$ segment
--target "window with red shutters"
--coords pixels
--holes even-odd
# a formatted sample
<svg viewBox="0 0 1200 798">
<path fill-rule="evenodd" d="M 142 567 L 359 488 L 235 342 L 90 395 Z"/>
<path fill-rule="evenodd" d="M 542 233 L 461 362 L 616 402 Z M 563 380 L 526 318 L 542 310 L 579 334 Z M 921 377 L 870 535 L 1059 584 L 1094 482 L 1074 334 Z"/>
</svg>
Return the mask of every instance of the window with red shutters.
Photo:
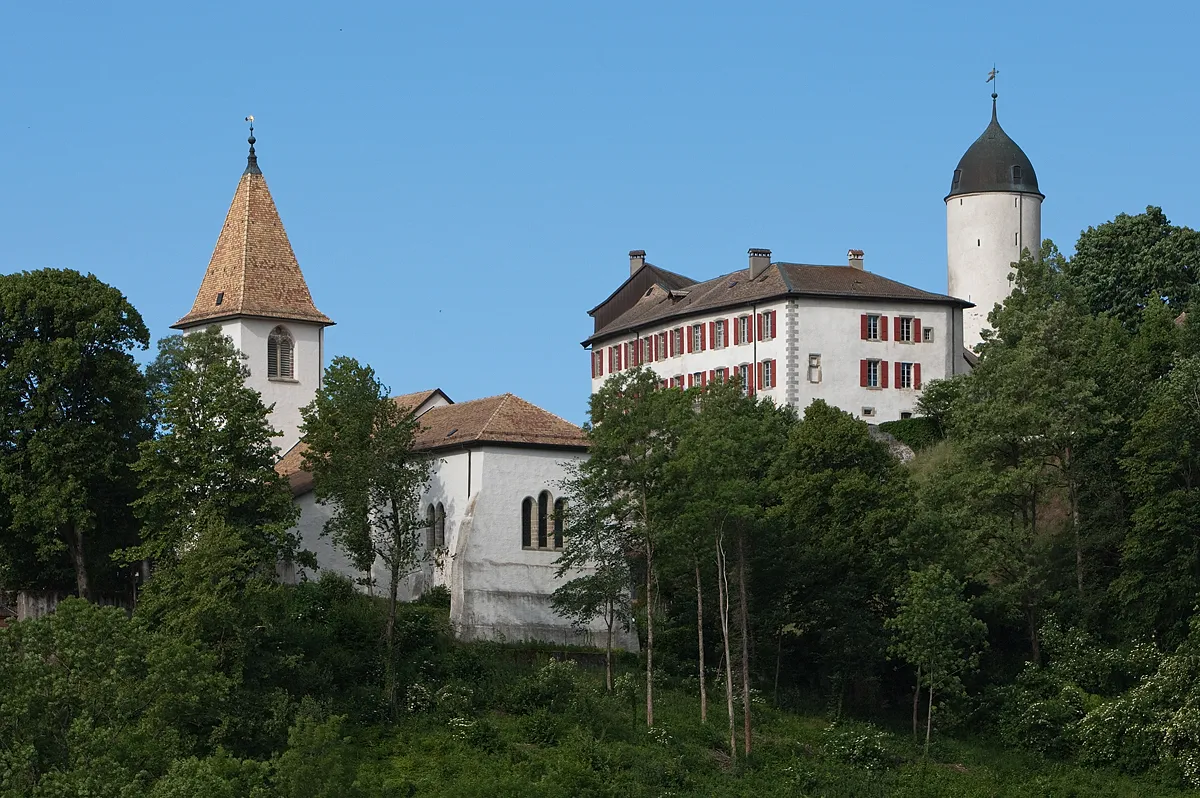
<svg viewBox="0 0 1200 798">
<path fill-rule="evenodd" d="M 879 330 L 880 340 L 885 341 L 889 341 L 887 322 L 887 316 L 879 316 Z"/>
</svg>

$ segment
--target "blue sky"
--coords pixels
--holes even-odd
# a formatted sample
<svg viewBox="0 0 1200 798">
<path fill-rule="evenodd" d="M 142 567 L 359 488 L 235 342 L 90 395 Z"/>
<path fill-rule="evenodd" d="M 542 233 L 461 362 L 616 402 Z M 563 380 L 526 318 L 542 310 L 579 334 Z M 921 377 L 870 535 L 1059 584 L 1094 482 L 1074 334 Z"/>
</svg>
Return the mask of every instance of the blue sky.
<svg viewBox="0 0 1200 798">
<path fill-rule="evenodd" d="M 1200 227 L 1194 34 L 1200 13 L 1193 3 L 1118 4 L 1030 3 L 470 3 L 148 2 L 90 3 L 43 0 L 0 6 L 0 273 L 49 266 L 91 271 L 126 292 L 158 338 L 190 307 L 244 163 L 246 114 L 255 114 L 262 166 L 319 309 L 335 319 L 326 351 L 370 362 L 396 393 L 441 386 L 457 401 L 511 391 L 579 423 L 585 419 L 590 365 L 579 343 L 592 329 L 586 312 L 628 276 L 628 250 L 645 249 L 653 263 L 701 279 L 744 266 L 748 247 L 771 247 L 777 260 L 840 264 L 848 247 L 865 249 L 867 269 L 926 289 L 946 290 L 944 197 L 957 160 L 988 122 L 987 69 L 998 63 L 1001 123 L 1030 156 L 1046 196 L 1042 232 L 1068 250 L 1082 228 L 1157 203 L 1177 223 Z"/>
</svg>

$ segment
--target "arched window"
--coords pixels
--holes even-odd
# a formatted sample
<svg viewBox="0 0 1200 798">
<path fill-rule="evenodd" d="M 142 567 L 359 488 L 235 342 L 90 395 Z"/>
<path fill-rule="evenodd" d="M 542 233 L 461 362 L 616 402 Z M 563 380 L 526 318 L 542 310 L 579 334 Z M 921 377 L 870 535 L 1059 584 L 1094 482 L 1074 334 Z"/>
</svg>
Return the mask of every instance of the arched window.
<svg viewBox="0 0 1200 798">
<path fill-rule="evenodd" d="M 554 502 L 554 521 L 553 526 L 554 538 L 554 549 L 563 549 L 563 539 L 566 522 L 566 499 L 560 498 Z"/>
<path fill-rule="evenodd" d="M 435 533 L 436 515 L 434 506 L 431 503 L 427 508 L 425 522 L 425 526 L 426 550 L 432 550 L 435 545 Z"/>
<path fill-rule="evenodd" d="M 436 528 L 435 533 L 435 545 L 440 548 L 445 546 L 445 510 L 443 505 L 440 501 L 436 506 L 435 523 Z"/>
<path fill-rule="evenodd" d="M 278 326 L 271 331 L 268 339 L 267 368 L 269 378 L 294 379 L 294 341 L 289 331 L 282 326 Z"/>
<path fill-rule="evenodd" d="M 1020 182 L 1022 179 L 1022 167 L 1018 165 L 1014 165 L 1012 168 L 1012 178 L 1014 182 Z"/>
<path fill-rule="evenodd" d="M 532 497 L 526 497 L 522 503 L 521 517 L 522 529 L 522 546 L 529 549 L 532 545 L 532 525 L 533 507 L 534 503 Z"/>
<path fill-rule="evenodd" d="M 548 524 L 550 509 L 551 497 L 549 491 L 542 491 L 538 497 L 537 542 L 537 548 L 547 548 L 548 540 Z"/>
</svg>

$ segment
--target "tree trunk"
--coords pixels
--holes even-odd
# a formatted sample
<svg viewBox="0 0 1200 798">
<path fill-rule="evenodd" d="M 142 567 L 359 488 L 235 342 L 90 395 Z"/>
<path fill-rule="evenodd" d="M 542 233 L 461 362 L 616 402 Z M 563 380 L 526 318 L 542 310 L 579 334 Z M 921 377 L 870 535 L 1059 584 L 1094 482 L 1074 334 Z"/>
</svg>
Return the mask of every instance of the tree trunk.
<svg viewBox="0 0 1200 798">
<path fill-rule="evenodd" d="M 748 757 L 751 751 L 752 731 L 749 662 L 749 629 L 745 572 L 744 532 L 738 531 L 738 572 L 739 594 L 739 621 L 741 640 L 741 656 L 743 711 L 743 738 L 744 752 Z"/>
<path fill-rule="evenodd" d="M 85 600 L 91 600 L 91 594 L 86 559 L 83 530 L 78 523 L 70 524 L 65 536 L 70 559 L 75 572 L 77 591 L 79 597 Z"/>
<path fill-rule="evenodd" d="M 774 707 L 778 710 L 779 704 L 779 680 L 781 667 L 782 649 L 782 643 L 783 633 L 781 628 L 777 636 L 777 651 L 776 664 L 774 678 L 774 694 L 773 699 Z"/>
<path fill-rule="evenodd" d="M 1030 636 L 1032 658 L 1034 665 L 1040 666 L 1041 662 L 1040 653 L 1040 642 L 1038 637 L 1035 610 L 1032 604 L 1027 604 L 1026 609 L 1029 636 Z"/>
<path fill-rule="evenodd" d="M 934 673 L 931 665 L 930 674 L 930 684 L 928 694 L 927 723 L 924 751 L 925 758 L 928 758 L 931 735 L 931 726 L 934 695 L 933 679 Z"/>
<path fill-rule="evenodd" d="M 698 649 L 698 662 L 700 705 L 700 714 L 702 723 L 707 723 L 707 703 L 704 636 L 703 613 L 703 598 L 700 566 L 698 558 L 694 556 L 697 609 Z"/>
<path fill-rule="evenodd" d="M 647 629 L 646 664 L 646 719 L 648 727 L 653 727 L 654 722 L 653 691 L 653 661 L 654 627 L 653 618 L 654 612 L 653 591 L 653 549 L 647 534 L 646 545 L 646 607 Z"/>
<path fill-rule="evenodd" d="M 729 594 L 725 559 L 721 535 L 717 537 L 717 573 L 719 616 L 722 631 L 727 709 L 731 760 L 736 761 L 736 732 L 734 716 L 733 685 L 729 639 Z"/>
<path fill-rule="evenodd" d="M 606 691 L 611 694 L 614 688 L 613 681 L 612 652 L 612 645 L 613 627 L 615 619 L 614 614 L 613 602 L 610 598 L 607 603 L 607 607 L 606 624 L 607 628 L 605 659 L 606 669 Z"/>
<path fill-rule="evenodd" d="M 390 570 L 388 604 L 388 613 L 385 636 L 386 640 L 385 690 L 390 719 L 394 719 L 396 715 L 396 697 L 397 691 L 395 665 L 395 633 L 398 599 L 399 567 L 399 559 L 397 555 L 392 557 L 390 565 Z"/>
<path fill-rule="evenodd" d="M 916 680 L 916 684 L 914 690 L 912 717 L 912 731 L 914 740 L 918 739 L 918 728 L 919 702 L 921 679 L 921 666 L 918 665 Z"/>
</svg>

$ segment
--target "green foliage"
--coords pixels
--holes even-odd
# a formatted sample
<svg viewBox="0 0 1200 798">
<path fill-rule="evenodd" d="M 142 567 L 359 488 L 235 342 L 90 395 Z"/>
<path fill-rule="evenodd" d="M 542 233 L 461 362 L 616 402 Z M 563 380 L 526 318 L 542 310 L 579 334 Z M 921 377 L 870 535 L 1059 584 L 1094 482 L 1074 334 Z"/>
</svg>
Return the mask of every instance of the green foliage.
<svg viewBox="0 0 1200 798">
<path fill-rule="evenodd" d="M 130 352 L 147 347 L 148 333 L 140 315 L 117 289 L 72 270 L 46 269 L 0 276 L 0 520 L 6 533 L 0 536 L 0 589 L 73 589 L 80 595 L 128 587 L 127 575 L 110 559 L 113 552 L 136 541 L 136 528 L 127 505 L 134 498 L 135 482 L 130 470 L 139 442 L 148 436 L 145 383 Z"/>
<path fill-rule="evenodd" d="M 201 751 L 210 730 L 219 720 L 227 682 L 213 671 L 213 657 L 191 645 L 151 632 L 116 608 L 103 608 L 70 598 L 60 604 L 55 614 L 36 621 L 22 622 L 0 633 L 0 741 L 0 796 L 127 795 L 167 772 L 173 760 Z"/>
<path fill-rule="evenodd" d="M 920 417 L 896 420 L 882 423 L 877 426 L 880 430 L 892 436 L 915 451 L 919 451 L 935 444 L 943 439 L 943 435 L 936 421 L 930 418 Z"/>
<path fill-rule="evenodd" d="M 249 374 L 243 356 L 217 326 L 185 336 L 175 335 L 159 341 L 159 355 L 148 370 L 158 426 L 158 436 L 142 444 L 137 469 L 143 494 L 134 505 L 143 524 L 143 544 L 130 554 L 131 559 L 149 558 L 167 564 L 197 543 L 203 525 L 220 521 L 242 531 L 244 545 L 272 568 L 277 559 L 291 559 L 298 543 L 289 529 L 299 517 L 286 482 L 273 468 L 278 454 L 270 441 L 275 432 L 268 422 L 268 410 L 257 391 L 244 384 Z"/>
<path fill-rule="evenodd" d="M 1195 269 L 1200 261 L 1200 234 L 1188 228 L 1172 225 L 1160 208 L 1149 205 L 1144 213 L 1133 216 L 1122 213 L 1110 221 L 1083 231 L 1065 271 L 1080 291 L 1083 302 L 1092 314 L 1110 314 L 1131 330 L 1140 322 L 1142 309 L 1156 299 L 1163 299 L 1177 314 L 1186 308 L 1193 295 L 1197 277 Z"/>
</svg>

